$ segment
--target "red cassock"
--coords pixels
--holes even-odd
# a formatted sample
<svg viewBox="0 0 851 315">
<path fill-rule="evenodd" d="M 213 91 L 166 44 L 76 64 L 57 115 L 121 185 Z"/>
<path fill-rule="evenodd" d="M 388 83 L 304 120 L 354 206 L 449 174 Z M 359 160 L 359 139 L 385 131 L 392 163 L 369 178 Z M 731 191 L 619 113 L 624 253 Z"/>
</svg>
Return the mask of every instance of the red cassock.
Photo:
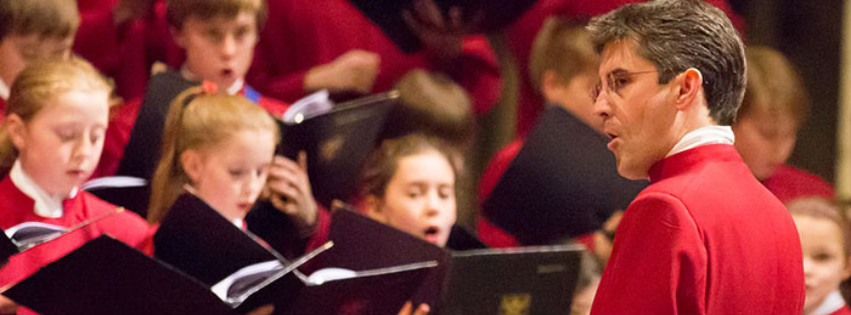
<svg viewBox="0 0 851 315">
<path fill-rule="evenodd" d="M 471 36 L 464 39 L 461 58 L 451 66 L 441 68 L 424 52 L 405 54 L 392 43 L 379 28 L 347 0 L 271 0 L 269 4 L 269 18 L 255 52 L 255 59 L 247 81 L 267 95 L 288 102 L 293 102 L 306 95 L 303 87 L 305 75 L 310 68 L 330 62 L 346 52 L 355 49 L 365 50 L 381 55 L 380 70 L 372 92 L 381 92 L 391 89 L 398 79 L 411 70 L 418 68 L 430 70 L 441 70 L 448 74 L 471 95 L 476 113 L 488 112 L 499 99 L 501 87 L 500 71 L 495 54 L 484 36 Z"/>
<path fill-rule="evenodd" d="M 2 124 L 5 119 L 6 107 L 6 100 L 2 98 L 0 98 L 0 124 Z"/>
<path fill-rule="evenodd" d="M 154 230 L 143 219 L 132 213 L 125 211 L 112 216 L 50 242 L 10 258 L 9 263 L 0 270 L 0 289 L 19 282 L 38 271 L 42 267 L 61 258 L 91 240 L 103 234 L 109 235 L 151 256 L 153 249 L 152 237 Z M 86 192 L 81 192 L 75 197 L 64 202 L 64 214 L 60 219 L 44 218 L 34 213 L 34 201 L 19 190 L 8 176 L 0 182 L 0 208 L 3 212 L 0 218 L 0 228 L 7 229 L 24 222 L 39 222 L 67 227 L 75 226 L 89 219 L 98 217 L 106 213 L 115 211 L 116 207 L 97 198 Z M 23 310 L 18 314 L 25 314 L 27 310 Z"/>
<path fill-rule="evenodd" d="M 851 315 L 851 310 L 847 305 L 830 314 L 831 315 Z"/>
<path fill-rule="evenodd" d="M 680 153 L 658 162 L 649 170 L 651 183 L 628 208 L 618 228 L 611 258 L 603 277 L 592 308 L 593 314 L 801 314 L 805 295 L 801 247 L 794 223 L 784 206 L 755 179 L 732 145 L 707 145 Z"/>
<path fill-rule="evenodd" d="M 762 182 L 762 183 L 784 203 L 786 203 L 798 198 L 805 197 L 821 197 L 831 199 L 835 197 L 835 190 L 831 185 L 819 177 L 815 175 L 788 165 L 781 165 L 772 176 Z"/>
</svg>

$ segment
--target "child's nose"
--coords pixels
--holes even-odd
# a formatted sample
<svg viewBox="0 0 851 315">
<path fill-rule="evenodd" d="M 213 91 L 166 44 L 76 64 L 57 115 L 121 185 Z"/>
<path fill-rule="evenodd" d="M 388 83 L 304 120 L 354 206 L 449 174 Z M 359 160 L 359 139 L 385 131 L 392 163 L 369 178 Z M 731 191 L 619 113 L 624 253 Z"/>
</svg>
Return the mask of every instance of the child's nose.
<svg viewBox="0 0 851 315">
<path fill-rule="evenodd" d="M 81 158 L 86 158 L 90 157 L 93 153 L 95 145 L 90 141 L 88 137 L 84 136 L 80 136 L 75 147 L 74 154 L 74 158 L 80 159 Z"/>
<path fill-rule="evenodd" d="M 233 56 L 236 52 L 237 50 L 237 46 L 236 39 L 232 36 L 225 36 L 221 43 L 220 48 L 221 54 L 227 57 Z"/>
</svg>

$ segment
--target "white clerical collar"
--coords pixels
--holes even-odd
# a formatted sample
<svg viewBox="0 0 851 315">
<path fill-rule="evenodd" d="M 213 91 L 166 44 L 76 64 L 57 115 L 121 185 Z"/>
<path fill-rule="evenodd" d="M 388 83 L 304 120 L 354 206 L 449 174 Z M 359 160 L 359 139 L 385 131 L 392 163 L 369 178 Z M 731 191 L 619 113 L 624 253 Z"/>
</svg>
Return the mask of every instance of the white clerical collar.
<svg viewBox="0 0 851 315">
<path fill-rule="evenodd" d="M 241 218 L 230 219 L 222 215 L 224 217 L 241 230 L 245 228 L 244 220 Z M 185 190 L 203 201 L 198 195 L 196 190 L 189 184 L 184 184 L 183 188 Z M 217 213 L 221 215 L 222 214 L 217 211 L 215 212 Z M 208 204 L 208 207 L 209 205 L 212 209 L 212 206 Z"/>
<path fill-rule="evenodd" d="M 839 291 L 838 290 L 831 293 L 822 303 L 818 308 L 813 311 L 812 315 L 827 315 L 831 314 L 844 307 L 846 304 Z"/>
<path fill-rule="evenodd" d="M 734 134 L 730 126 L 708 126 L 693 130 L 685 134 L 680 140 L 666 156 L 666 157 L 701 146 L 713 144 L 726 144 L 733 145 L 735 140 Z"/>
<path fill-rule="evenodd" d="M 52 196 L 45 191 L 40 187 L 26 174 L 21 165 L 20 160 L 16 160 L 9 174 L 11 180 L 16 187 L 23 193 L 34 201 L 34 210 L 35 214 L 45 218 L 59 218 L 63 216 L 64 212 L 62 203 L 65 198 L 74 198 L 78 192 L 78 188 L 74 187 L 69 195 L 65 197 L 60 197 Z"/>
<path fill-rule="evenodd" d="M 229 87 L 224 90 L 229 95 L 235 95 L 239 94 L 242 90 L 244 86 L 244 78 L 239 78 Z M 181 75 L 186 79 L 192 81 L 201 81 L 199 77 L 193 73 L 184 65 L 181 69 Z"/>
<path fill-rule="evenodd" d="M 8 100 L 8 99 L 10 95 L 10 88 L 0 77 L 0 99 L 4 100 Z"/>
</svg>

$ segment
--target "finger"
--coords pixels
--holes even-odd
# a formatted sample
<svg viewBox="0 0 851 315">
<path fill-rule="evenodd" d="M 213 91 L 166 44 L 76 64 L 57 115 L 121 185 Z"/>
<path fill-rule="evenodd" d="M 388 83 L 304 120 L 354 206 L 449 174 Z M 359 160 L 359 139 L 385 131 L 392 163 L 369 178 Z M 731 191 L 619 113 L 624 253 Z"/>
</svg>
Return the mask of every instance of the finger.
<svg viewBox="0 0 851 315">
<path fill-rule="evenodd" d="M 401 315 L 407 315 L 412 313 L 412 304 L 409 300 L 409 302 L 406 302 L 402 309 L 400 310 L 398 314 Z"/>
<path fill-rule="evenodd" d="M 448 21 L 449 26 L 448 30 L 451 32 L 456 32 L 460 31 L 464 28 L 463 13 L 461 8 L 456 6 L 452 6 L 449 11 L 449 23 Z"/>
<path fill-rule="evenodd" d="M 428 304 L 420 304 L 416 311 L 415 310 L 414 315 L 425 315 L 429 313 L 430 313 L 430 308 Z"/>
<path fill-rule="evenodd" d="M 307 171 L 308 169 L 308 164 L 307 155 L 306 151 L 302 150 L 300 151 L 299 151 L 297 159 L 298 159 L 298 164 L 302 170 Z"/>
<path fill-rule="evenodd" d="M 438 29 L 444 29 L 445 25 L 443 19 L 442 13 L 441 13 L 439 8 L 433 0 L 419 0 L 415 2 L 415 10 L 420 13 L 418 17 L 425 18 L 424 22 L 428 23 L 428 26 Z"/>
<path fill-rule="evenodd" d="M 289 215 L 293 215 L 297 214 L 297 207 L 291 206 L 289 201 L 284 200 L 280 195 L 275 195 L 271 197 L 271 202 L 274 207 L 285 214 Z"/>
<path fill-rule="evenodd" d="M 420 37 L 426 32 L 426 27 L 419 19 L 415 18 L 409 10 L 405 10 L 402 14 L 403 19 L 408 27 L 416 34 Z"/>
</svg>

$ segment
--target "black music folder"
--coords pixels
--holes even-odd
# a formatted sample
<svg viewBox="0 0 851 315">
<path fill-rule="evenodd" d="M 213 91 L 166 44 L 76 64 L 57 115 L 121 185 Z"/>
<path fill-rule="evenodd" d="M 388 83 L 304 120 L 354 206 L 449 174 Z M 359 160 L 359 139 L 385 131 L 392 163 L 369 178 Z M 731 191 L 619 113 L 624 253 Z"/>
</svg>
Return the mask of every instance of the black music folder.
<svg viewBox="0 0 851 315">
<path fill-rule="evenodd" d="M 436 312 L 443 315 L 510 314 L 570 314 L 571 304 L 581 267 L 580 260 L 583 250 L 580 246 L 543 246 L 509 249 L 490 249 L 453 252 L 450 271 L 447 279 L 441 304 L 437 308 Z"/>
<path fill-rule="evenodd" d="M 93 217 L 74 226 L 69 227 L 59 226 L 47 223 L 30 221 L 22 222 L 2 231 L 0 238 L 0 267 L 9 261 L 10 257 L 23 252 L 58 239 L 63 236 L 88 226 L 116 214 L 124 211 L 124 209 L 119 207 L 112 211 Z"/>
<path fill-rule="evenodd" d="M 382 261 L 369 265 L 357 265 L 336 264 L 337 260 L 327 259 L 357 252 L 357 248 L 351 248 L 349 243 L 328 245 L 293 261 L 288 260 L 272 249 L 264 246 L 264 242 L 249 232 L 241 230 L 192 194 L 184 194 L 178 199 L 173 208 L 163 221 L 155 238 L 156 252 L 157 257 L 211 287 L 221 297 L 239 294 L 227 294 L 237 284 L 227 277 L 242 279 L 247 286 L 254 286 L 273 275 L 277 277 L 249 296 L 232 300 L 240 313 L 267 304 L 274 304 L 279 314 L 338 314 L 345 310 L 363 310 L 359 314 L 381 314 L 390 308 L 397 312 L 410 297 L 413 290 L 419 287 L 423 277 L 438 265 L 434 260 Z M 279 272 L 288 266 L 300 266 L 308 260 L 311 267 Z M 377 258 L 361 256 L 365 259 L 375 260 Z"/>
<path fill-rule="evenodd" d="M 18 303 L 45 315 L 60 314 L 66 315 L 83 314 L 176 314 L 238 314 L 217 297 L 202 283 L 167 265 L 154 260 L 118 241 L 106 236 L 101 236 L 61 259 L 44 267 L 36 274 L 7 290 L 3 294 Z"/>
<path fill-rule="evenodd" d="M 317 263 L 321 266 L 335 266 L 350 269 L 371 269 L 429 261 L 437 261 L 437 266 L 428 270 L 418 287 L 409 297 L 415 304 L 426 303 L 433 306 L 438 304 L 443 286 L 443 280 L 448 272 L 449 252 L 439 247 L 401 231 L 368 218 L 353 211 L 337 208 L 333 213 L 329 239 L 334 242 L 336 248 L 306 265 L 306 268 L 317 267 L 311 263 Z"/>
<path fill-rule="evenodd" d="M 348 200 L 356 192 L 358 179 L 363 162 L 379 141 L 388 115 L 399 99 L 398 91 L 375 94 L 335 105 L 330 111 L 316 116 L 293 122 L 284 122 L 279 120 L 282 136 L 281 144 L 278 149 L 278 153 L 296 161 L 298 151 L 306 151 L 308 159 L 308 174 L 311 181 L 312 191 L 317 201 L 328 207 L 333 199 Z"/>
<path fill-rule="evenodd" d="M 524 245 L 542 245 L 551 244 L 565 238 L 571 238 L 597 230 L 615 210 L 625 210 L 634 197 L 646 186 L 646 182 L 626 180 L 618 175 L 614 157 L 607 147 L 607 139 L 562 108 L 554 105 L 543 113 L 527 138 L 525 144 L 498 183 L 489 198 L 483 201 L 482 212 L 495 224 L 513 235 Z"/>
<path fill-rule="evenodd" d="M 461 9 L 463 20 L 468 21 L 477 20 L 475 27 L 469 31 L 477 33 L 486 33 L 497 32 L 512 23 L 536 3 L 536 0 L 433 0 L 442 13 L 445 21 L 448 21 L 448 13 L 451 7 L 457 7 Z M 382 30 L 385 35 L 402 51 L 406 53 L 414 53 L 422 49 L 422 44 L 416 34 L 408 27 L 402 15 L 405 10 L 413 10 L 413 4 L 415 0 L 350 0 L 353 5 Z"/>
<path fill-rule="evenodd" d="M 137 177 L 150 182 L 161 155 L 162 139 L 165 121 L 171 104 L 177 95 L 190 88 L 199 85 L 201 83 L 187 80 L 177 71 L 167 71 L 153 75 L 150 79 L 142 105 L 118 170 L 117 175 Z M 113 204 L 127 208 L 146 218 L 151 190 L 149 185 L 136 187 L 100 189 L 92 193 Z"/>
</svg>

